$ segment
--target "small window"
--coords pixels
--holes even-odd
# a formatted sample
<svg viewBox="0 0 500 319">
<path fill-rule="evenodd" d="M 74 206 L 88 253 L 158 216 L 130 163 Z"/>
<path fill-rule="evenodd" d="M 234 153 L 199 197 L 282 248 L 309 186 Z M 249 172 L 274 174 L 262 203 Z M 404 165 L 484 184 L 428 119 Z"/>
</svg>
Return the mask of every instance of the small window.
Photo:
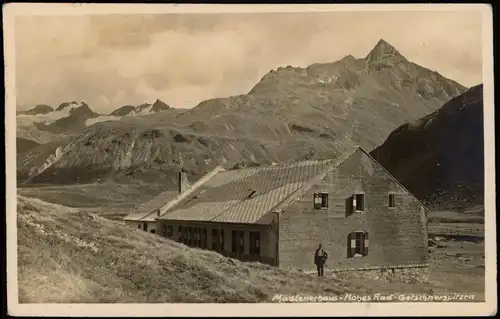
<svg viewBox="0 0 500 319">
<path fill-rule="evenodd" d="M 225 251 L 225 246 L 224 233 L 224 229 L 221 229 L 220 232 L 220 251 Z"/>
<path fill-rule="evenodd" d="M 167 226 L 165 225 L 163 225 L 162 230 L 162 234 L 163 236 L 167 236 Z"/>
<path fill-rule="evenodd" d="M 150 232 L 154 234 L 155 234 L 156 230 L 155 229 L 151 229 Z"/>
<path fill-rule="evenodd" d="M 232 243 L 231 248 L 232 248 L 231 252 L 236 253 L 237 251 L 237 231 L 232 231 Z"/>
<path fill-rule="evenodd" d="M 216 229 L 212 229 L 212 250 L 217 251 L 218 249 L 218 240 L 219 242 L 218 230 Z"/>
<path fill-rule="evenodd" d="M 174 230 L 172 225 L 168 225 L 167 228 L 167 237 L 173 237 L 174 234 Z"/>
<path fill-rule="evenodd" d="M 193 241 L 193 231 L 192 227 L 188 227 L 187 234 L 187 245 L 192 245 Z"/>
<path fill-rule="evenodd" d="M 390 208 L 394 208 L 395 206 L 395 194 L 389 194 L 389 202 L 388 204 Z"/>
<path fill-rule="evenodd" d="M 239 231 L 239 253 L 243 254 L 244 252 L 244 233 L 243 231 Z"/>
<path fill-rule="evenodd" d="M 348 258 L 368 256 L 368 232 L 357 231 L 349 234 L 347 240 L 347 254 Z"/>
<path fill-rule="evenodd" d="M 141 229 L 141 224 L 138 224 L 138 229 Z"/>
<path fill-rule="evenodd" d="M 328 208 L 328 194 L 326 193 L 315 193 L 314 196 L 314 208 L 317 209 Z"/>
<path fill-rule="evenodd" d="M 184 236 L 184 231 L 182 226 L 179 226 L 178 229 L 178 242 L 181 242 L 182 244 Z"/>
<path fill-rule="evenodd" d="M 250 254 L 259 256 L 260 254 L 260 232 L 250 232 Z"/>
<path fill-rule="evenodd" d="M 232 252 L 242 254 L 244 251 L 244 232 L 242 231 L 232 231 Z"/>
<path fill-rule="evenodd" d="M 363 212 L 365 210 L 365 206 L 364 199 L 365 198 L 364 194 L 357 194 L 355 195 L 356 205 L 356 211 L 359 212 Z"/>
<path fill-rule="evenodd" d="M 196 238 L 197 240 L 196 245 L 197 247 L 201 247 L 202 246 L 201 243 L 201 230 L 200 228 L 196 228 L 196 233 L 197 237 Z"/>
<path fill-rule="evenodd" d="M 144 222 L 143 225 L 143 230 L 146 231 L 148 230 L 148 226 L 147 222 Z"/>
<path fill-rule="evenodd" d="M 208 229 L 204 228 L 202 230 L 202 248 L 207 248 L 207 230 Z"/>
</svg>

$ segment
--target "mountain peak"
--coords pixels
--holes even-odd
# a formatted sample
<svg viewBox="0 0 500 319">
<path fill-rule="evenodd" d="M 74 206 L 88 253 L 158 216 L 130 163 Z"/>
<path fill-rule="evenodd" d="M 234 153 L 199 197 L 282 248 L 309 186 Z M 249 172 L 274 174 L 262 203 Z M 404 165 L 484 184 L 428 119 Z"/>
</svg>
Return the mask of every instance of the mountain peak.
<svg viewBox="0 0 500 319">
<path fill-rule="evenodd" d="M 393 47 L 393 46 L 383 39 L 380 39 L 375 46 L 366 57 L 365 59 L 369 62 L 374 61 L 391 58 L 395 57 L 405 59 L 399 52 L 398 50 Z"/>
<path fill-rule="evenodd" d="M 170 107 L 169 105 L 157 98 L 155 102 L 154 102 L 150 111 L 151 112 L 160 112 L 169 109 Z"/>
</svg>

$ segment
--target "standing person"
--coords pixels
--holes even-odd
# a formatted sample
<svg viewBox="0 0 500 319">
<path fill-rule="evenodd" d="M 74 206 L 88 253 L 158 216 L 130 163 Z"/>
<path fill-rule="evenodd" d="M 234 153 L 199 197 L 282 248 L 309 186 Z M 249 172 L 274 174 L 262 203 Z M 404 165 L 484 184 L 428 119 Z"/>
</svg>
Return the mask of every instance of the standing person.
<svg viewBox="0 0 500 319">
<path fill-rule="evenodd" d="M 318 276 L 324 276 L 324 266 L 328 257 L 328 255 L 324 249 L 322 249 L 322 245 L 320 243 L 319 246 L 317 250 L 315 252 L 314 263 L 316 264 L 318 273 Z"/>
</svg>

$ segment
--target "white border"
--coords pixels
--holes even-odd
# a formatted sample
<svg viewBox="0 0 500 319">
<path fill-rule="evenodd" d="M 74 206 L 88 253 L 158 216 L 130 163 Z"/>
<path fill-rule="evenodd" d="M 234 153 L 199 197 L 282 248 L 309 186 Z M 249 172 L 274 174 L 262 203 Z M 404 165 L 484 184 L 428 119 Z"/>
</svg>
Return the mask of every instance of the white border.
<svg viewBox="0 0 500 319">
<path fill-rule="evenodd" d="M 6 101 L 6 139 L 7 229 L 7 265 L 8 311 L 9 315 L 36 316 L 182 316 L 213 316 L 234 317 L 240 315 L 260 317 L 265 316 L 380 316 L 477 315 L 494 315 L 497 309 L 496 282 L 496 232 L 494 135 L 493 30 L 492 10 L 488 4 L 364 4 L 254 5 L 188 4 L 72 4 L 10 3 L 3 6 Z M 123 13 L 135 14 L 162 13 L 297 12 L 367 11 L 452 11 L 471 10 L 483 12 L 483 77 L 484 99 L 485 169 L 485 292 L 486 302 L 482 303 L 359 303 L 346 304 L 340 303 L 298 304 L 19 304 L 17 298 L 18 293 L 17 280 L 17 236 L 16 217 L 16 168 L 15 136 L 16 132 L 15 113 L 16 108 L 15 83 L 14 17 L 18 15 L 73 15 Z"/>
</svg>

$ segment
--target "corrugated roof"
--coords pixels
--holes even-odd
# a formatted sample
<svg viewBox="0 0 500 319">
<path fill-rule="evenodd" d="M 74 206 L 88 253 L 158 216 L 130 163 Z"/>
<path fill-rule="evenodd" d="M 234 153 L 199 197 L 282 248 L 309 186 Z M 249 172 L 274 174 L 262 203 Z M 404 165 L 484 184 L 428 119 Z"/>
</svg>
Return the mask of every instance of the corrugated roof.
<svg viewBox="0 0 500 319">
<path fill-rule="evenodd" d="M 141 220 L 142 221 L 151 220 L 149 221 L 154 221 L 157 216 L 153 213 L 160 208 L 168 202 L 174 199 L 179 193 L 175 191 L 165 191 L 156 196 L 149 201 L 142 204 L 136 209 L 131 213 L 124 217 L 123 220 L 137 221 Z"/>
<path fill-rule="evenodd" d="M 338 164 L 340 158 L 345 158 L 346 152 L 334 158 L 326 160 L 305 161 L 291 164 L 247 168 L 218 172 L 194 190 L 185 198 L 174 205 L 158 219 L 220 222 L 231 223 L 254 223 L 309 183 L 317 176 L 332 168 Z M 353 154 L 352 150 L 347 155 Z"/>
</svg>

